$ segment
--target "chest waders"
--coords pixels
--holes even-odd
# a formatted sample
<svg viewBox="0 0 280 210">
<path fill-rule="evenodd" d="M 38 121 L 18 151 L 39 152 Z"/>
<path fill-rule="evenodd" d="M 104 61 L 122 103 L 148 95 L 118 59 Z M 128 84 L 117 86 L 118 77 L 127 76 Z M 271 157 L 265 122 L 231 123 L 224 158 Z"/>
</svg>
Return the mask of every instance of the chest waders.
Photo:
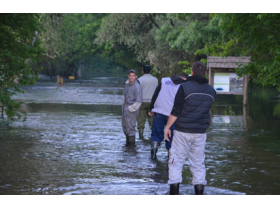
<svg viewBox="0 0 280 210">
<path fill-rule="evenodd" d="M 124 92 L 124 96 L 125 98 L 124 103 L 122 109 L 122 123 L 123 131 L 126 136 L 126 144 L 135 144 L 135 136 L 136 130 L 135 132 L 136 122 L 137 116 L 139 112 L 139 110 L 138 110 L 134 112 L 130 112 L 128 108 L 131 105 L 135 102 L 137 101 L 137 94 L 140 94 L 137 92 L 137 88 L 135 82 L 132 84 L 126 84 Z"/>
</svg>

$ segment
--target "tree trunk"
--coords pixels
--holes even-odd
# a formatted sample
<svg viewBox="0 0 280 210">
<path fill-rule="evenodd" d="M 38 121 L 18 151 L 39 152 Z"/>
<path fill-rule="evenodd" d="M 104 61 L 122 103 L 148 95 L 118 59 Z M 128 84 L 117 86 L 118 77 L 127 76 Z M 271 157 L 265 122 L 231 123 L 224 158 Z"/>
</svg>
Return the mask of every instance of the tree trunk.
<svg viewBox="0 0 280 210">
<path fill-rule="evenodd" d="M 244 75 L 243 78 L 243 104 L 244 106 L 248 105 L 248 75 Z"/>
<path fill-rule="evenodd" d="M 1 104 L 1 118 L 4 118 L 4 106 L 5 105 Z"/>
<path fill-rule="evenodd" d="M 78 70 L 77 71 L 76 75 L 77 73 L 77 77 L 79 77 L 80 79 L 81 75 L 81 65 L 80 65 Z"/>
<path fill-rule="evenodd" d="M 74 63 L 70 63 L 72 64 L 68 64 L 68 69 L 66 75 L 67 77 L 71 75 Z"/>
<path fill-rule="evenodd" d="M 50 70 L 50 78 L 51 80 L 54 75 L 54 64 L 52 62 Z"/>
</svg>

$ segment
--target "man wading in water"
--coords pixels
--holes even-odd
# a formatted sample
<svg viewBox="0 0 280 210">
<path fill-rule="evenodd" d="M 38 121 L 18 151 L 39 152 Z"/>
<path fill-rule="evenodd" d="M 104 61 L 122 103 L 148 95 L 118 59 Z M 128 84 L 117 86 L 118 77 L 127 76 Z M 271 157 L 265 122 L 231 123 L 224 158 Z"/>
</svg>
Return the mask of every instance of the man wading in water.
<svg viewBox="0 0 280 210">
<path fill-rule="evenodd" d="M 167 121 L 172 109 L 176 93 L 180 85 L 187 80 L 188 75 L 182 72 L 177 76 L 173 76 L 165 78 L 162 78 L 161 82 L 156 89 L 152 98 L 149 115 L 154 116 L 152 129 L 151 140 L 150 142 L 151 146 L 151 158 L 156 160 L 156 154 L 159 146 L 164 139 L 164 126 L 166 125 Z M 166 148 L 169 152 L 171 146 L 172 136 L 174 128 L 174 124 L 171 128 L 171 142 L 165 141 Z"/>
<path fill-rule="evenodd" d="M 188 78 L 187 82 L 183 83 L 180 87 L 175 97 L 174 105 L 165 128 L 164 137 L 168 142 L 171 135 L 170 127 L 171 127 L 175 121 L 175 127 L 173 139 L 170 151 L 169 162 L 169 178 L 168 183 L 170 186 L 170 195 L 179 195 L 179 185 L 182 181 L 182 169 L 186 158 L 188 157 L 191 172 L 193 177 L 192 182 L 196 195 L 203 195 L 204 187 L 207 183 L 205 179 L 206 174 L 205 163 L 204 165 L 205 155 L 206 129 L 209 128 L 210 120 L 210 110 L 216 96 L 216 92 L 213 87 L 208 84 L 208 80 L 204 77 L 206 73 L 206 67 L 203 63 L 198 61 L 193 64 L 192 69 L 192 76 Z"/>
<path fill-rule="evenodd" d="M 135 131 L 137 115 L 138 115 L 140 106 L 141 106 L 142 100 L 142 91 L 138 80 L 137 79 L 137 72 L 133 69 L 128 71 L 128 80 L 126 81 L 123 95 L 122 106 L 122 123 L 123 131 L 126 136 L 126 143 L 129 144 L 135 144 L 135 135 L 136 131 Z"/>
<path fill-rule="evenodd" d="M 158 79 L 151 75 L 151 70 L 149 65 L 145 65 L 143 69 L 143 73 L 144 75 L 139 78 L 140 85 L 142 90 L 143 98 L 143 102 L 139 110 L 139 114 L 137 118 L 137 128 L 139 132 L 139 138 L 141 139 L 145 138 L 143 136 L 143 132 L 145 125 L 146 118 L 148 118 L 149 125 L 152 130 L 153 117 L 148 115 L 148 113 L 150 110 L 150 105 L 152 97 L 158 85 Z"/>
</svg>

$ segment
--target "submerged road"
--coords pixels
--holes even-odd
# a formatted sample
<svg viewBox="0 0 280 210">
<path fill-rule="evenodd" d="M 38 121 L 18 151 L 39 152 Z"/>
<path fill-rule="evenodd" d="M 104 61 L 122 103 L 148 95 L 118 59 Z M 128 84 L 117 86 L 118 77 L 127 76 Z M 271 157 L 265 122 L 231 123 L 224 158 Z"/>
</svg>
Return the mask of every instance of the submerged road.
<svg viewBox="0 0 280 210">
<path fill-rule="evenodd" d="M 168 177 L 167 152 L 162 144 L 159 150 L 156 161 L 151 160 L 149 140 L 151 132 L 147 123 L 144 132 L 145 140 L 140 140 L 137 133 L 135 146 L 125 146 L 125 137 L 122 131 L 121 122 L 121 96 L 126 78 L 90 77 L 86 79 L 71 81 L 67 81 L 63 87 L 56 89 L 56 83 L 47 79 L 42 79 L 33 86 L 23 88 L 25 93 L 14 96 L 15 100 L 24 101 L 23 110 L 27 112 L 28 118 L 26 122 L 15 122 L 9 127 L 1 126 L 0 131 L 0 194 L 100 194 L 111 195 L 118 194 L 122 195 L 133 194 L 156 194 L 163 195 L 169 193 Z M 279 194 L 279 188 L 278 175 L 280 171 L 279 161 L 280 153 L 279 130 L 278 132 L 279 118 L 271 116 L 266 120 L 248 115 L 246 123 L 243 116 L 242 97 L 238 96 L 223 96 L 219 95 L 211 111 L 212 121 L 208 133 L 206 148 L 207 185 L 205 189 L 205 194 L 217 195 L 222 194 Z M 189 195 L 194 193 L 191 183 L 192 176 L 189 170 L 189 164 L 187 160 L 183 170 L 183 182 L 180 186 L 180 194 Z M 279 100 L 272 93 L 270 98 L 277 107 Z M 230 116 L 228 111 L 230 105 L 236 114 Z"/>
</svg>

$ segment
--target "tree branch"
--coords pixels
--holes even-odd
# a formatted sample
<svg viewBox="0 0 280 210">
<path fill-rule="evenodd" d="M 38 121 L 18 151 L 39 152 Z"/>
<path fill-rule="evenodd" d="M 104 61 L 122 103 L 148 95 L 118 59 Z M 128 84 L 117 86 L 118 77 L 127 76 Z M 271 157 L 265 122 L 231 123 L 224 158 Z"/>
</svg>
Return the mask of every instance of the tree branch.
<svg viewBox="0 0 280 210">
<path fill-rule="evenodd" d="M 158 29 L 160 29 L 159 25 L 155 22 L 151 14 L 149 12 L 148 14 L 149 20 L 151 21 L 154 26 Z"/>
<path fill-rule="evenodd" d="M 174 24 L 171 18 L 170 19 L 170 23 L 174 29 Z"/>
<path fill-rule="evenodd" d="M 55 30 L 57 31 L 56 27 L 54 26 L 53 19 L 53 14 L 50 15 L 52 25 Z"/>
<path fill-rule="evenodd" d="M 69 36 L 67 31 L 64 26 L 63 19 L 62 20 L 62 26 L 68 38 L 71 38 L 69 39 L 73 40 L 73 38 Z"/>
<path fill-rule="evenodd" d="M 275 34 L 280 35 L 280 34 L 275 32 L 262 27 L 258 27 L 258 28 L 271 33 Z"/>
</svg>

